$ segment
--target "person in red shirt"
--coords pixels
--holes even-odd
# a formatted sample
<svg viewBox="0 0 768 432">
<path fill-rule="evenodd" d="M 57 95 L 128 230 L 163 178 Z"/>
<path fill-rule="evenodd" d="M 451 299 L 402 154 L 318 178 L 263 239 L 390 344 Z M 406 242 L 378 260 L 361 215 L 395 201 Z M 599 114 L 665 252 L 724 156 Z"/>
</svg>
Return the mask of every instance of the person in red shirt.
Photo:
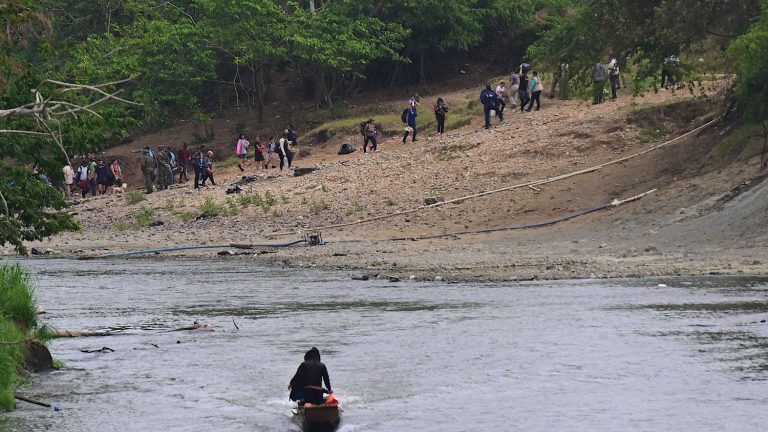
<svg viewBox="0 0 768 432">
<path fill-rule="evenodd" d="M 191 158 L 191 154 L 188 148 L 188 144 L 184 143 L 181 149 L 177 153 L 177 162 L 180 168 L 179 178 L 179 182 L 186 181 L 188 180 L 187 173 L 188 168 Z"/>
</svg>

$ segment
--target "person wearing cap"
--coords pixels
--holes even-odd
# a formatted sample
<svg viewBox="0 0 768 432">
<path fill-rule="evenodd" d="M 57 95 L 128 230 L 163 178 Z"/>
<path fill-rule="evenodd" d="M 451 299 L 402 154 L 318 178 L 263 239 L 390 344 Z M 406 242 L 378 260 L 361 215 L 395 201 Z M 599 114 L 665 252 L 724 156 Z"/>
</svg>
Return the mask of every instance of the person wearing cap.
<svg viewBox="0 0 768 432">
<path fill-rule="evenodd" d="M 506 90 L 504 81 L 501 81 L 498 86 L 497 86 L 495 91 L 499 102 L 499 106 L 500 112 L 504 113 L 503 112 L 505 108 L 506 103 L 505 102 L 505 97 Z"/>
<path fill-rule="evenodd" d="M 480 95 L 480 101 L 483 106 L 485 122 L 485 129 L 490 129 L 491 125 L 490 120 L 490 112 L 495 111 L 499 118 L 499 123 L 503 122 L 503 114 L 499 111 L 498 98 L 496 94 L 492 89 L 490 83 L 486 83 L 485 88 Z"/>
<path fill-rule="evenodd" d="M 214 154 L 213 151 L 208 150 L 203 159 L 202 166 L 203 166 L 202 170 L 201 183 L 202 186 L 206 186 L 205 185 L 206 180 L 210 179 L 211 185 L 215 185 L 215 181 L 213 176 L 212 165 L 212 158 Z"/>
<path fill-rule="evenodd" d="M 145 192 L 147 194 L 153 193 L 153 183 L 152 178 L 154 171 L 156 168 L 156 161 L 154 157 L 150 154 L 151 149 L 147 145 L 142 151 L 142 153 L 139 159 L 141 170 L 144 178 Z"/>
</svg>

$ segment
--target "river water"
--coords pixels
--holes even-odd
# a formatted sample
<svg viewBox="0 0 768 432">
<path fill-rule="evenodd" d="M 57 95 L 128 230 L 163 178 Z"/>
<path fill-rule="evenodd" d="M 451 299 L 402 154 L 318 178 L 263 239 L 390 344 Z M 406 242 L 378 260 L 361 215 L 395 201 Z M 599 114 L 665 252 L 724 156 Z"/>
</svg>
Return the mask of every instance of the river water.
<svg viewBox="0 0 768 432">
<path fill-rule="evenodd" d="M 60 411 L 23 404 L 13 413 L 0 416 L 0 431 L 295 431 L 286 386 L 307 348 L 318 346 L 330 371 L 333 387 L 345 410 L 341 431 L 673 431 L 754 431 L 766 428 L 768 414 L 768 324 L 758 322 L 768 317 L 768 280 L 717 278 L 564 281 L 498 284 L 392 283 L 384 280 L 354 281 L 346 273 L 264 268 L 243 260 L 189 261 L 114 260 L 106 261 L 31 260 L 23 262 L 34 274 L 39 302 L 48 312 L 42 322 L 60 329 L 111 331 L 115 336 L 53 340 L 50 349 L 66 368 L 34 377 L 22 393 L 57 405 Z M 172 331 L 196 320 L 215 326 L 213 331 Z M 115 352 L 84 353 L 79 350 L 109 347 Z"/>
</svg>

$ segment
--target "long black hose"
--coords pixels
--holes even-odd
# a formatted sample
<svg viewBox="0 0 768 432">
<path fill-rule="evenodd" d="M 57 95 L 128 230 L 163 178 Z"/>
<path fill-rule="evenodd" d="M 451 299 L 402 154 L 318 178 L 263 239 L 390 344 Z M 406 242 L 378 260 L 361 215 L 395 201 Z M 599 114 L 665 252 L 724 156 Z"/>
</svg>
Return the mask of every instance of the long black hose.
<svg viewBox="0 0 768 432">
<path fill-rule="evenodd" d="M 607 204 L 598 207 L 573 214 L 554 220 L 538 223 L 523 225 L 475 230 L 471 230 L 439 234 L 427 236 L 411 237 L 401 237 L 386 239 L 389 241 L 424 240 L 463 235 L 489 233 L 495 232 L 537 228 L 549 226 L 557 224 L 609 208 L 614 206 L 614 204 Z"/>
</svg>

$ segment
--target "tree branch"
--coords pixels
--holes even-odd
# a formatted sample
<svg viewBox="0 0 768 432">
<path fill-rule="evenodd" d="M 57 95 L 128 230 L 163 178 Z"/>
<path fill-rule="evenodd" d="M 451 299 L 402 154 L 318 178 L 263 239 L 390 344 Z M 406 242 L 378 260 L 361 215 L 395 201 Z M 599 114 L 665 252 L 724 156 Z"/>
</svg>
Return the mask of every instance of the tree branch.
<svg viewBox="0 0 768 432">
<path fill-rule="evenodd" d="M 3 204 L 5 216 L 8 218 L 10 218 L 10 213 L 9 209 L 8 204 L 3 194 L 1 188 L 0 191 L 0 201 L 1 199 Z"/>
</svg>

